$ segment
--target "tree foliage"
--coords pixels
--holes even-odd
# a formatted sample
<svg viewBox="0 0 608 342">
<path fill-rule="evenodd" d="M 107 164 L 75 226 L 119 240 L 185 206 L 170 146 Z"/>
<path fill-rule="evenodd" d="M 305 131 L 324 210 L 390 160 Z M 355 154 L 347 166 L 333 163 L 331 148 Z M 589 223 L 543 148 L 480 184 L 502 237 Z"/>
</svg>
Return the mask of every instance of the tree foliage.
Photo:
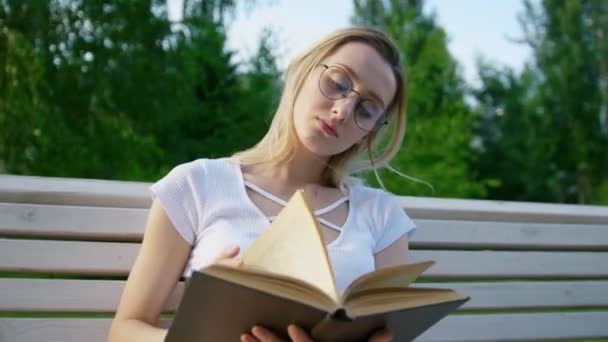
<svg viewBox="0 0 608 342">
<path fill-rule="evenodd" d="M 475 93 L 480 103 L 477 133 L 482 137 L 483 147 L 479 164 L 483 176 L 496 180 L 489 193 L 492 198 L 522 200 L 581 203 L 608 203 L 608 95 L 608 38 L 608 3 L 604 1 L 581 0 L 577 1 L 542 1 L 538 7 L 527 1 L 520 21 L 525 34 L 521 41 L 532 48 L 533 58 L 519 76 L 507 68 L 501 69 L 482 62 L 479 67 L 482 85 Z"/>
<path fill-rule="evenodd" d="M 256 54 L 244 62 L 235 63 L 234 53 L 226 48 L 226 33 L 238 5 L 251 10 L 261 1 L 209 0 L 186 0 L 178 21 L 168 21 L 166 0 L 30 0 L 0 0 L 0 173 L 114 179 L 155 180 L 177 164 L 202 157 L 221 157 L 254 145 L 266 131 L 280 95 L 281 73 L 276 64 L 278 45 L 271 31 L 264 31 Z M 423 0 L 354 0 L 353 24 L 379 28 L 391 36 L 401 51 L 408 81 L 408 126 L 405 141 L 392 166 L 405 174 L 431 184 L 433 188 L 386 170 L 379 174 L 388 190 L 403 195 L 412 195 L 574 203 L 608 204 L 608 1 L 601 0 L 541 1 L 535 6 L 527 0 L 519 20 L 524 33 L 519 42 L 531 48 L 532 58 L 520 72 L 479 58 L 480 86 L 467 85 L 448 49 L 448 35 L 426 8 Z M 366 175 L 371 184 L 377 184 L 374 175 Z"/>
<path fill-rule="evenodd" d="M 432 188 L 419 182 L 412 181 L 393 173 L 381 172 L 381 179 L 388 189 L 398 194 L 450 197 L 482 197 L 484 192 L 484 186 L 474 180 L 473 164 L 474 156 L 471 146 L 472 136 L 472 113 L 465 101 L 465 84 L 459 71 L 457 63 L 448 51 L 446 33 L 436 22 L 434 15 L 425 13 L 423 0 L 395 1 L 371 0 L 354 0 L 355 13 L 352 19 L 353 24 L 378 28 L 391 36 L 401 51 L 408 81 L 408 126 L 404 143 L 400 152 L 391 164 L 394 168 L 420 180 L 431 184 Z M 374 176 L 367 176 L 372 183 Z"/>
<path fill-rule="evenodd" d="M 212 157 L 229 154 L 252 145 L 265 131 L 268 111 L 277 96 L 278 74 L 268 38 L 261 43 L 259 60 L 243 66 L 243 73 L 233 61 L 233 53 L 226 49 L 225 17 L 236 1 L 187 1 L 181 22 L 173 23 L 167 19 L 165 2 L 158 0 L 75 1 L 5 0 L 0 2 L 0 147 L 0 159 L 6 172 L 33 175 L 152 180 L 157 178 L 176 164 L 204 156 Z"/>
</svg>

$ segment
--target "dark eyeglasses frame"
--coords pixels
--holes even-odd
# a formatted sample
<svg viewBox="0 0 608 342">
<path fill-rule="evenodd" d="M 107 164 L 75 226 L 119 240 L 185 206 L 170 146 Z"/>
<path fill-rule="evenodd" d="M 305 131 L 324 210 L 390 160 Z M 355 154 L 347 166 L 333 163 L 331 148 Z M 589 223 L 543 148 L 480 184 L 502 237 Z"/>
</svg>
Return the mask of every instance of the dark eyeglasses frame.
<svg viewBox="0 0 608 342">
<path fill-rule="evenodd" d="M 329 65 L 320 63 L 319 65 L 325 68 L 319 76 L 318 85 L 319 90 L 322 95 L 327 98 L 331 100 L 336 100 L 341 99 L 339 98 L 332 98 L 326 95 L 323 91 L 321 85 L 321 79 L 324 72 L 331 67 L 340 69 L 344 74 L 348 77 L 350 85 L 350 90 L 344 95 L 341 98 L 345 98 L 352 92 L 358 95 L 358 101 L 355 108 L 359 107 L 365 98 L 363 98 L 361 94 L 353 88 L 353 83 L 351 78 L 346 70 L 337 65 Z M 357 127 L 362 130 L 366 132 L 372 132 L 377 131 L 385 125 L 388 125 L 386 110 L 384 111 L 377 120 L 378 121 L 371 130 L 364 129 L 360 126 L 356 119 L 356 115 L 353 115 L 353 119 Z"/>
</svg>

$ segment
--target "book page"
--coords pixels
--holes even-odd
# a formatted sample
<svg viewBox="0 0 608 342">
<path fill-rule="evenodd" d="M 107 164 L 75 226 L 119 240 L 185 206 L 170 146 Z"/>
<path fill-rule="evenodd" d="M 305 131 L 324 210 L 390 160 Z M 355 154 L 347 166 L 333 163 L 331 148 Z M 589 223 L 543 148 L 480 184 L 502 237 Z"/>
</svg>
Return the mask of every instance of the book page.
<svg viewBox="0 0 608 342">
<path fill-rule="evenodd" d="M 435 263 L 432 261 L 425 261 L 423 262 L 411 263 L 384 268 L 365 274 L 353 281 L 348 287 L 343 294 L 342 303 L 348 302 L 350 298 L 358 296 L 362 293 L 377 292 L 382 292 L 383 288 L 389 290 L 395 288 L 406 288 L 412 283 L 427 269 Z"/>
<path fill-rule="evenodd" d="M 213 264 L 203 269 L 201 272 L 223 280 L 255 289 L 272 295 L 281 297 L 329 312 L 336 307 L 335 300 L 331 298 L 314 286 L 304 281 L 294 278 L 245 266 L 236 268 L 219 264 Z"/>
<path fill-rule="evenodd" d="M 449 289 L 425 288 L 412 287 L 408 288 L 398 288 L 376 293 L 362 293 L 358 296 L 351 297 L 346 307 L 349 317 L 355 318 L 361 316 L 370 315 L 413 308 L 460 301 L 466 301 L 468 298 L 453 290 Z"/>
<path fill-rule="evenodd" d="M 285 208 L 284 207 L 267 230 L 244 252 L 242 257 L 243 263 L 246 267 L 251 267 L 303 280 L 318 288 L 337 303 L 338 297 L 333 274 L 326 249 L 315 216 L 306 201 L 301 191 L 296 191 Z"/>
</svg>

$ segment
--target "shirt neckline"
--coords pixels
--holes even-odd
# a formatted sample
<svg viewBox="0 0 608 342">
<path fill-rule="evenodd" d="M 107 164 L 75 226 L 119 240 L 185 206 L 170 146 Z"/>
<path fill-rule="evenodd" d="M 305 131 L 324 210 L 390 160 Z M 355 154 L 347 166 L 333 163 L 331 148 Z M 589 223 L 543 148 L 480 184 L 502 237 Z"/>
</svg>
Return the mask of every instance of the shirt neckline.
<svg viewBox="0 0 608 342">
<path fill-rule="evenodd" d="M 255 210 L 258 215 L 264 220 L 268 222 L 268 218 L 264 212 L 253 202 L 247 193 L 244 176 L 241 167 L 239 160 L 231 159 L 226 161 L 235 166 L 235 171 L 238 176 L 238 184 L 239 192 L 244 199 L 248 206 Z M 349 200 L 348 201 L 348 211 L 346 219 L 342 226 L 340 228 L 338 236 L 332 241 L 328 244 L 324 245 L 328 248 L 334 247 L 342 241 L 347 231 L 347 227 L 350 221 L 354 211 L 353 208 L 353 203 L 354 203 L 352 194 L 354 190 L 350 187 L 348 187 Z"/>
</svg>

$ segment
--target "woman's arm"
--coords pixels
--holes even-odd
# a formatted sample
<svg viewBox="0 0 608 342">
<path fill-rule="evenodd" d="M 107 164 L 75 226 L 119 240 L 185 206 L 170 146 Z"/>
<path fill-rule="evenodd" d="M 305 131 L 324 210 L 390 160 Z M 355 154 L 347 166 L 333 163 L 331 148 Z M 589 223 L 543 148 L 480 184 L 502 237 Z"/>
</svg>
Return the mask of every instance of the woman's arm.
<svg viewBox="0 0 608 342">
<path fill-rule="evenodd" d="M 408 262 L 407 256 L 409 248 L 409 242 L 407 234 L 405 234 L 386 248 L 375 255 L 375 268 L 378 269 L 403 264 Z"/>
<path fill-rule="evenodd" d="M 113 342 L 126 341 L 144 341 L 148 342 L 155 341 L 161 342 L 165 339 L 166 329 L 158 328 L 158 319 L 167 300 L 179 279 L 186 263 L 192 247 L 182 238 L 174 227 L 158 200 L 154 200 L 151 207 L 147 222 L 142 245 L 128 278 L 114 319 L 109 332 L 109 341 Z"/>
</svg>

